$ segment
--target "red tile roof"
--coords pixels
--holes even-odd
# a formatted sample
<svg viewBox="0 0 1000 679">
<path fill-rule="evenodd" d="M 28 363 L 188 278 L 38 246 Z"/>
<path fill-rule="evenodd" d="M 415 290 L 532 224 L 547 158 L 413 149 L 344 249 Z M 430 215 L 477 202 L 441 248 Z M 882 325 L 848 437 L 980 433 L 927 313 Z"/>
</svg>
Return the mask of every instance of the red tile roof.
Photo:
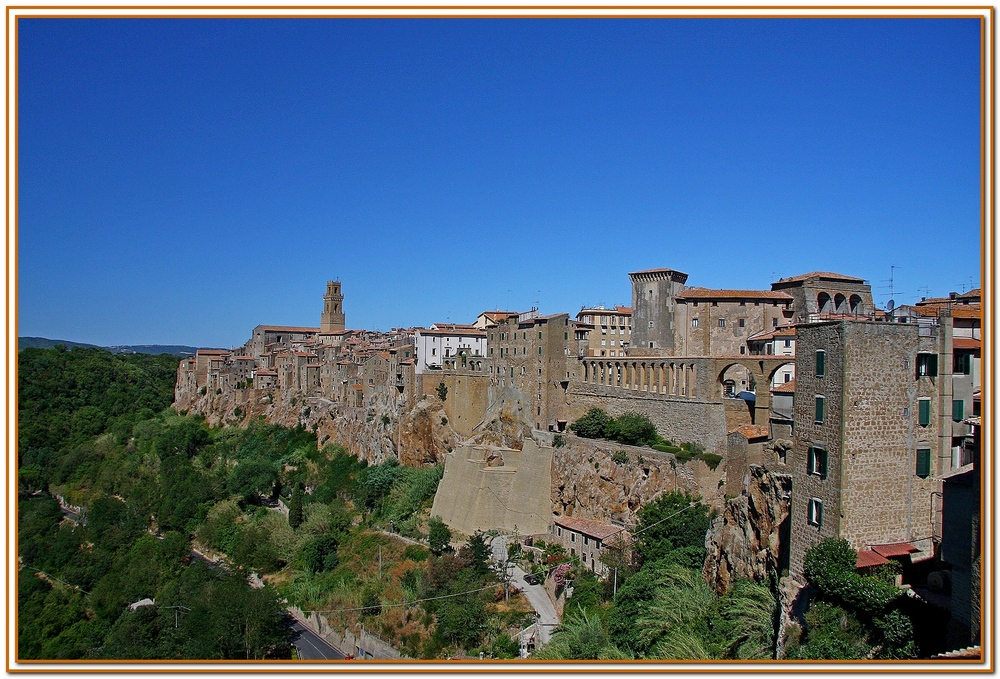
<svg viewBox="0 0 1000 679">
<path fill-rule="evenodd" d="M 780 279 L 775 283 L 785 283 L 803 281 L 817 277 L 827 279 L 832 279 L 853 282 L 863 283 L 865 279 L 853 277 L 831 272 L 824 272 L 817 271 Z"/>
<path fill-rule="evenodd" d="M 320 328 L 314 327 L 281 326 L 262 325 L 261 329 L 268 332 L 279 332 L 302 333 L 318 333 Z"/>
<path fill-rule="evenodd" d="M 977 304 L 957 305 L 952 303 L 951 308 L 951 316 L 954 318 L 982 318 L 981 305 Z M 937 317 L 940 311 L 948 308 L 947 299 L 945 302 L 929 304 L 925 305 L 921 304 L 916 305 L 916 309 L 922 316 Z"/>
<path fill-rule="evenodd" d="M 873 551 L 869 550 L 862 550 L 857 553 L 856 568 L 864 568 L 883 565 L 889 562 L 887 559 Z"/>
<path fill-rule="evenodd" d="M 738 433 L 742 435 L 749 440 L 759 438 L 766 438 L 770 436 L 770 431 L 768 427 L 761 425 L 755 425 L 745 424 L 729 432 L 729 434 Z"/>
<path fill-rule="evenodd" d="M 276 376 L 277 372 L 273 370 L 265 369 L 261 369 L 256 371 L 256 375 L 261 376 Z"/>
<path fill-rule="evenodd" d="M 584 534 L 601 540 L 605 540 L 611 537 L 619 535 L 628 536 L 627 531 L 620 527 L 590 519 L 567 516 L 559 516 L 554 518 L 554 523 L 570 530 Z"/>
<path fill-rule="evenodd" d="M 616 305 L 614 310 L 620 314 L 626 315 L 630 315 L 634 312 L 631 307 L 625 307 Z"/>
<path fill-rule="evenodd" d="M 793 379 L 788 382 L 780 385 L 772 389 L 772 393 L 795 393 L 795 379 Z"/>
<path fill-rule="evenodd" d="M 957 337 L 953 339 L 953 349 L 963 349 L 967 350 L 974 349 L 976 350 L 981 349 L 982 343 L 979 339 Z"/>
<path fill-rule="evenodd" d="M 911 544 L 903 542 L 899 543 L 894 543 L 879 545 L 872 545 L 870 549 L 885 557 L 895 557 L 906 556 L 914 552 L 920 551 Z"/>
<path fill-rule="evenodd" d="M 796 331 L 794 326 L 780 326 L 780 327 L 768 332 L 763 332 L 749 336 L 747 339 L 748 342 L 767 341 L 780 337 L 786 338 L 796 336 Z"/>
<path fill-rule="evenodd" d="M 484 311 L 478 316 L 485 316 L 489 320 L 493 321 L 504 318 L 515 317 L 519 315 L 519 312 L 505 311 L 496 310 L 494 311 Z"/>
<path fill-rule="evenodd" d="M 485 338 L 487 334 L 485 330 L 469 327 L 467 328 L 430 330 L 432 329 L 422 329 L 415 331 L 419 334 L 425 336 L 440 336 L 473 337 L 478 337 Z"/>
<path fill-rule="evenodd" d="M 758 299 L 789 301 L 794 299 L 791 295 L 778 291 L 719 289 L 697 288 L 686 289 L 676 296 L 677 299 Z"/>
</svg>

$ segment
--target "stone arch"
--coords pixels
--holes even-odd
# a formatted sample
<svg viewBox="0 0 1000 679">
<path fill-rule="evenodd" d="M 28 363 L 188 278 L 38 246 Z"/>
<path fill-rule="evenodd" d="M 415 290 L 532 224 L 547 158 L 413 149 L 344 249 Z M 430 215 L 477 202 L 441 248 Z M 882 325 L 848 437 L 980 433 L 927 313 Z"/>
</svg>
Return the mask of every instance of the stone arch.
<svg viewBox="0 0 1000 679">
<path fill-rule="evenodd" d="M 794 380 L 795 374 L 795 362 L 794 357 L 789 357 L 789 360 L 773 365 L 770 370 L 767 377 L 767 384 L 769 388 L 774 388 L 776 376 L 785 368 L 789 366 L 791 367 L 791 376 L 790 380 Z"/>
<path fill-rule="evenodd" d="M 832 309 L 832 298 L 827 292 L 823 291 L 817 295 L 817 309 L 820 314 L 831 313 Z"/>
<path fill-rule="evenodd" d="M 847 313 L 846 298 L 842 293 L 836 293 L 834 297 L 834 309 L 835 313 L 842 314 Z"/>
<path fill-rule="evenodd" d="M 852 294 L 849 301 L 850 312 L 855 315 L 864 315 L 865 311 L 862 299 L 858 294 Z"/>
</svg>

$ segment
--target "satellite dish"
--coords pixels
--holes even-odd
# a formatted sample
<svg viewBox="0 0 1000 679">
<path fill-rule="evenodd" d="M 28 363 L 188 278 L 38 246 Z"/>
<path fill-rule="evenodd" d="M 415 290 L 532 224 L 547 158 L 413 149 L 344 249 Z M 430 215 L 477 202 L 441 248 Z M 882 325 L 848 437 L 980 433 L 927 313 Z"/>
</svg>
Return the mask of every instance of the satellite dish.
<svg viewBox="0 0 1000 679">
<path fill-rule="evenodd" d="M 893 310 L 895 305 L 894 300 L 890 299 L 887 304 L 887 308 L 888 312 Z"/>
</svg>

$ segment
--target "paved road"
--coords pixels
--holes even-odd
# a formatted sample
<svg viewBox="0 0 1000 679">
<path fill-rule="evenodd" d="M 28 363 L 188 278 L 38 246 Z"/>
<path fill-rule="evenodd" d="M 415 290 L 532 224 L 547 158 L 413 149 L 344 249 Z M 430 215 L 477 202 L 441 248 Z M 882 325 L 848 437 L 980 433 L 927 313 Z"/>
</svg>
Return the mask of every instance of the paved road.
<svg viewBox="0 0 1000 679">
<path fill-rule="evenodd" d="M 538 646 L 544 645 L 550 640 L 551 632 L 560 622 L 552 602 L 542 584 L 536 585 L 528 585 L 524 579 L 526 572 L 511 563 L 513 573 L 511 583 L 513 587 L 523 592 L 539 617 L 539 631 Z M 506 559 L 507 555 L 506 536 L 501 535 L 494 538 L 491 545 L 493 559 L 502 564 Z"/>
<path fill-rule="evenodd" d="M 292 642 L 297 650 L 299 659 L 310 660 L 341 660 L 346 657 L 344 653 L 320 637 L 293 617 L 291 626 L 295 633 Z"/>
</svg>

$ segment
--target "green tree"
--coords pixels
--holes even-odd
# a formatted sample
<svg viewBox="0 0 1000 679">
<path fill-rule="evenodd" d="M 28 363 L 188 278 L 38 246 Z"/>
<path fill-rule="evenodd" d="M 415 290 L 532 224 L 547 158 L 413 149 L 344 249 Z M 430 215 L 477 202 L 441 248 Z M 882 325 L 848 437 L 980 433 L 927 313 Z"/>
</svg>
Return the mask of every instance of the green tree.
<svg viewBox="0 0 1000 679">
<path fill-rule="evenodd" d="M 705 538 L 711 519 L 710 508 L 702 503 L 699 497 L 685 492 L 671 491 L 644 505 L 639 511 L 637 525 L 634 533 L 636 537 L 635 550 L 641 564 L 664 560 L 694 569 L 701 569 L 706 555 Z"/>
<path fill-rule="evenodd" d="M 443 381 L 436 388 L 436 392 L 441 401 L 445 401 L 447 397 L 448 392 L 448 388 Z"/>
<path fill-rule="evenodd" d="M 439 556 L 448 548 L 451 540 L 451 531 L 440 517 L 431 517 L 428 524 L 429 528 L 428 544 L 432 553 Z"/>
<path fill-rule="evenodd" d="M 532 657 L 539 659 L 568 659 L 583 660 L 626 659 L 630 655 L 616 647 L 607 631 L 603 628 L 599 614 L 589 614 L 585 611 L 578 611 L 568 615 L 561 625 L 554 630 L 550 643 Z"/>
<path fill-rule="evenodd" d="M 645 415 L 633 412 L 627 412 L 614 419 L 613 425 L 606 425 L 605 432 L 605 437 L 629 445 L 651 445 L 657 442 L 659 438 L 655 426 L 649 418 Z"/>
<path fill-rule="evenodd" d="M 489 565 L 490 549 L 486 543 L 483 533 L 477 530 L 469 539 L 467 545 L 464 549 L 469 550 L 469 556 L 470 568 L 478 575 L 483 576 L 489 573 Z"/>
</svg>

